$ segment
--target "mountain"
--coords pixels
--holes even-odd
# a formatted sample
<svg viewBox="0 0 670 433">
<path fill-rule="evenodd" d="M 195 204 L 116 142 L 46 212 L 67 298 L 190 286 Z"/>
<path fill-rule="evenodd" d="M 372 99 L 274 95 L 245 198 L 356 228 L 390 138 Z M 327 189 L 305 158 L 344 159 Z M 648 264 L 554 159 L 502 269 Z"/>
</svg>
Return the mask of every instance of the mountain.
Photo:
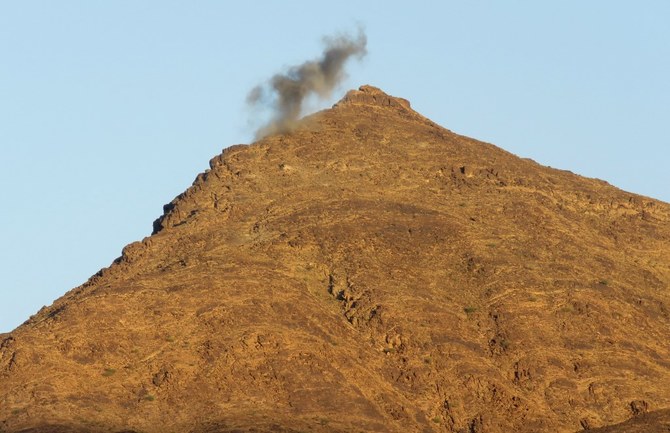
<svg viewBox="0 0 670 433">
<path fill-rule="evenodd" d="M 119 259 L 0 339 L 0 432 L 458 432 L 462 433 L 565 432 L 604 428 L 603 432 L 668 431 L 670 399 L 670 204 L 619 190 L 605 182 L 546 167 L 486 143 L 455 134 L 414 112 L 407 101 L 368 86 L 350 92 L 332 108 L 306 117 L 295 131 L 224 149 L 184 193 L 165 206 L 151 236 L 125 247 Z"/>
</svg>

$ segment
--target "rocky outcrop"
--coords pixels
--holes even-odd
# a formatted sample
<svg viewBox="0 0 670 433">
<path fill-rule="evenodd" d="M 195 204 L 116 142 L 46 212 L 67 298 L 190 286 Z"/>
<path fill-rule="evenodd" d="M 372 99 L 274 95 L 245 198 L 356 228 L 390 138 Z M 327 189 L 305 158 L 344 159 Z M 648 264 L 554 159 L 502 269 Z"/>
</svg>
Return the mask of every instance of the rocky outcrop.
<svg viewBox="0 0 670 433">
<path fill-rule="evenodd" d="M 390 96 L 374 86 L 365 85 L 356 90 L 349 91 L 335 106 L 358 105 L 365 105 L 400 108 L 409 109 L 411 108 L 410 102 L 404 98 L 394 97 Z"/>
</svg>

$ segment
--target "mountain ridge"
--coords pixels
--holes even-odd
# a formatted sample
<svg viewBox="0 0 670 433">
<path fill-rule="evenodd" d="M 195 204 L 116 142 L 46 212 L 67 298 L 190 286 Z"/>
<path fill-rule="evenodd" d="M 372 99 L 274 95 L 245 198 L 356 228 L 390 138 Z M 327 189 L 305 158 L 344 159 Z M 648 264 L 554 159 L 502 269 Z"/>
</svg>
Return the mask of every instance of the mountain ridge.
<svg viewBox="0 0 670 433">
<path fill-rule="evenodd" d="M 155 221 L 153 235 L 127 246 L 115 262 L 2 338 L 0 362 L 0 424 L 8 433 L 34 427 L 35 423 L 59 424 L 85 431 L 333 431 L 570 432 L 618 423 L 640 413 L 670 407 L 670 395 L 661 385 L 670 381 L 670 353 L 662 343 L 669 333 L 670 205 L 619 190 L 605 182 L 538 165 L 494 146 L 452 133 L 412 110 L 409 102 L 367 85 L 350 92 L 332 108 L 307 117 L 294 131 L 225 149 L 186 191 L 164 207 L 164 214 Z"/>
</svg>

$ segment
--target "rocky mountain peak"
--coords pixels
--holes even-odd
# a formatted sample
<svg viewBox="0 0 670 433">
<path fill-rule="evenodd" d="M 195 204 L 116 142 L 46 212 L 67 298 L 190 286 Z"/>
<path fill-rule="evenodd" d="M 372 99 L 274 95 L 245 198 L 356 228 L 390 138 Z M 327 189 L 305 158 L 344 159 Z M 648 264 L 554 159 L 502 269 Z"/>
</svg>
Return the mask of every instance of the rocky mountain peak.
<svg viewBox="0 0 670 433">
<path fill-rule="evenodd" d="M 399 107 L 407 109 L 411 109 L 409 101 L 403 98 L 395 97 L 388 95 L 380 89 L 376 87 L 368 85 L 364 85 L 355 90 L 350 90 L 345 95 L 335 106 L 360 105 L 370 105 L 386 107 Z"/>
<path fill-rule="evenodd" d="M 412 111 L 408 102 L 368 85 L 349 92 L 333 109 L 321 111 L 286 134 L 272 134 L 255 143 L 225 148 L 182 194 L 165 206 L 151 236 L 124 247 L 121 257 L 8 334 L 0 334 L 0 432 L 161 433 L 301 432 L 564 433 L 603 428 L 606 432 L 660 431 L 670 418 L 670 322 L 670 205 L 565 171 L 548 168 L 486 143 L 453 133 Z"/>
</svg>

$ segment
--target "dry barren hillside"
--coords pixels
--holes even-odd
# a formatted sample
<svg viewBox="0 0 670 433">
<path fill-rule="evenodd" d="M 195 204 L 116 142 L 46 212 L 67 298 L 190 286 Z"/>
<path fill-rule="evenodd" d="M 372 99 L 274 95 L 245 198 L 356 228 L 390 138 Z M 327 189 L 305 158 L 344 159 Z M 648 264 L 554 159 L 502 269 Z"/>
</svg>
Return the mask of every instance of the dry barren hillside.
<svg viewBox="0 0 670 433">
<path fill-rule="evenodd" d="M 565 433 L 628 422 L 596 432 L 668 432 L 670 387 L 670 205 L 616 189 L 605 182 L 546 167 L 478 141 L 452 133 L 414 112 L 406 100 L 388 96 L 373 86 L 349 92 L 336 106 L 304 119 L 297 131 L 226 149 L 192 185 L 165 208 L 150 237 L 125 247 L 119 259 L 0 339 L 0 432 L 39 431 L 113 432 L 356 432 Z"/>
</svg>

